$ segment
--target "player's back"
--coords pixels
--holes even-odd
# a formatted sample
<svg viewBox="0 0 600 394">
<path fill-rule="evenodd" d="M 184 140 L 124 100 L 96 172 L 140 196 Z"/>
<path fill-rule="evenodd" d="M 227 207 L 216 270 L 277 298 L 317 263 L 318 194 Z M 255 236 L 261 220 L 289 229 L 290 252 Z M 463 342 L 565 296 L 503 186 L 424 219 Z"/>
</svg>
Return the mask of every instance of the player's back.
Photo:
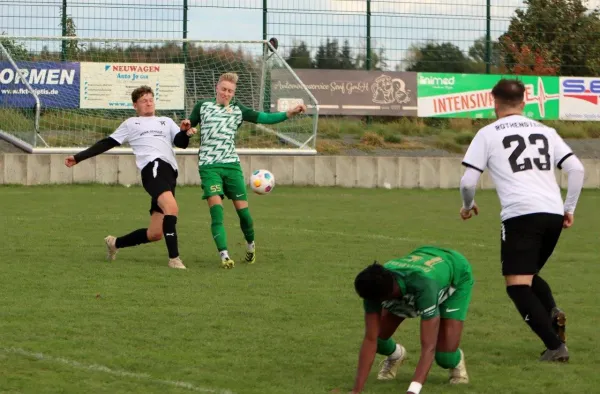
<svg viewBox="0 0 600 394">
<path fill-rule="evenodd" d="M 501 220 L 532 213 L 546 213 L 563 214 L 563 204 L 559 187 L 556 181 L 555 168 L 572 152 L 554 129 L 520 115 L 512 115 L 500 119 L 480 130 L 474 139 L 465 157 L 464 163 L 483 172 L 481 165 L 488 168 L 495 185 L 502 207 Z"/>
<path fill-rule="evenodd" d="M 446 287 L 452 284 L 466 267 L 462 267 L 467 260 L 456 251 L 432 246 L 421 246 L 405 256 L 385 262 L 384 267 L 401 277 L 408 277 L 413 275 L 424 276 L 436 281 L 440 287 Z"/>
</svg>

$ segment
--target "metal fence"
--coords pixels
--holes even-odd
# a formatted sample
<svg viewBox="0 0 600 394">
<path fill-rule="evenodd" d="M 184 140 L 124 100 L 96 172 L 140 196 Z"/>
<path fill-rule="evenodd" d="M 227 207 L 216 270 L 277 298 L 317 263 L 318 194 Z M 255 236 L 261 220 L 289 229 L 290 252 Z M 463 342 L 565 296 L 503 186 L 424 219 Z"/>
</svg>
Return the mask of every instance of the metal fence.
<svg viewBox="0 0 600 394">
<path fill-rule="evenodd" d="M 283 55 L 294 68 L 367 69 L 471 73 L 511 73 L 555 75 L 597 75 L 600 71 L 600 21 L 595 14 L 590 15 L 581 5 L 596 6 L 597 0 L 446 0 L 117 0 L 0 0 L 0 31 L 12 35 L 61 36 L 124 38 L 257 39 L 278 38 Z M 528 15 L 514 26 L 511 22 L 519 10 Z M 530 7 L 539 10 L 527 14 Z"/>
</svg>

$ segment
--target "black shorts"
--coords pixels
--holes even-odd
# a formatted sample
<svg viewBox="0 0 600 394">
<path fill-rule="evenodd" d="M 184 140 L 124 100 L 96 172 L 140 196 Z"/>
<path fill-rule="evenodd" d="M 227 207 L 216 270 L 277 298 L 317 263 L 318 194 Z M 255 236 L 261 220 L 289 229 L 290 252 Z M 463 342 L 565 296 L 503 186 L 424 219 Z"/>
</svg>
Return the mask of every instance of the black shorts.
<svg viewBox="0 0 600 394">
<path fill-rule="evenodd" d="M 151 197 L 150 215 L 154 212 L 163 213 L 158 204 L 158 198 L 163 192 L 171 191 L 175 196 L 176 182 L 179 173 L 167 162 L 160 159 L 155 159 L 144 167 L 141 172 L 141 178 L 143 187 Z"/>
<path fill-rule="evenodd" d="M 511 218 L 503 221 L 501 231 L 501 258 L 503 275 L 534 275 L 538 273 L 552 254 L 562 232 L 563 215 L 544 213 L 536 213 Z"/>
</svg>

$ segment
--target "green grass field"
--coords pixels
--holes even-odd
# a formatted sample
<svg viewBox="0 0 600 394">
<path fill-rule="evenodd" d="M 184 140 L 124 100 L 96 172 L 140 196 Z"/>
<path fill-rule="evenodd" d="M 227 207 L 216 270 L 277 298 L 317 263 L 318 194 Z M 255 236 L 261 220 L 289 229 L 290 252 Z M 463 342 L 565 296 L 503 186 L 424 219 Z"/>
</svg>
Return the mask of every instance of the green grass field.
<svg viewBox="0 0 600 394">
<path fill-rule="evenodd" d="M 242 264 L 244 243 L 232 206 L 227 202 L 226 219 L 231 254 L 238 263 L 234 270 L 221 270 L 210 232 L 210 218 L 197 186 L 179 188 L 180 217 L 178 225 L 181 255 L 189 270 L 169 270 L 164 242 L 121 250 L 115 263 L 106 263 L 103 239 L 107 234 L 119 235 L 147 225 L 149 200 L 141 187 L 79 186 L 24 187 L 8 186 L 0 187 L 2 241 L 0 272 L 0 393 L 240 393 L 280 394 L 327 393 L 338 387 L 343 394 L 351 389 L 363 330 L 362 304 L 352 289 L 356 273 L 375 259 L 382 261 L 396 257 L 423 243 L 457 248 L 472 261 L 476 284 L 462 343 L 471 380 L 468 386 L 449 387 L 446 372 L 434 365 L 422 393 L 598 393 L 600 356 L 597 339 L 600 322 L 598 310 L 598 232 L 600 191 L 583 191 L 574 227 L 565 233 L 543 275 L 553 287 L 558 303 L 568 314 L 568 337 L 571 360 L 568 365 L 542 364 L 536 360 L 543 347 L 519 316 L 505 292 L 499 264 L 499 206 L 494 191 L 477 192 L 481 215 L 466 223 L 459 219 L 460 196 L 457 190 L 379 190 L 277 187 L 271 195 L 250 197 L 257 235 L 257 264 L 249 266 Z M 403 393 L 409 385 L 419 355 L 418 321 L 413 319 L 402 324 L 394 337 L 409 350 L 409 359 L 393 382 L 377 382 L 376 376 L 382 356 L 378 356 L 365 393 Z"/>
</svg>

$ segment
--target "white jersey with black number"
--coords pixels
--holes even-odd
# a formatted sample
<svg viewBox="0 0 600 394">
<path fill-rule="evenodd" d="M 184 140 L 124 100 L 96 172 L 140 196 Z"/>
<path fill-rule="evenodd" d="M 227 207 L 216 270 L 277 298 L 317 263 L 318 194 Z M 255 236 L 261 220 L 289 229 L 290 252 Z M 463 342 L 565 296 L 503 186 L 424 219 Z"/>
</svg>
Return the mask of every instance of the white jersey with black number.
<svg viewBox="0 0 600 394">
<path fill-rule="evenodd" d="M 121 144 L 128 142 L 131 147 L 136 158 L 136 166 L 141 170 L 149 163 L 156 159 L 161 159 L 167 162 L 172 166 L 174 170 L 178 170 L 178 167 L 173 148 L 173 141 L 176 135 L 180 130 L 173 120 L 167 117 L 153 117 L 133 117 L 124 121 L 110 137 Z"/>
<path fill-rule="evenodd" d="M 473 168 L 481 172 L 488 168 L 495 185 L 502 208 L 501 213 L 501 220 L 533 213 L 551 213 L 564 215 L 564 208 L 560 188 L 557 183 L 555 175 L 555 168 L 561 168 L 561 163 L 574 153 L 554 129 L 520 115 L 512 115 L 501 119 L 479 130 L 470 145 L 463 160 L 463 165 Z"/>
</svg>

